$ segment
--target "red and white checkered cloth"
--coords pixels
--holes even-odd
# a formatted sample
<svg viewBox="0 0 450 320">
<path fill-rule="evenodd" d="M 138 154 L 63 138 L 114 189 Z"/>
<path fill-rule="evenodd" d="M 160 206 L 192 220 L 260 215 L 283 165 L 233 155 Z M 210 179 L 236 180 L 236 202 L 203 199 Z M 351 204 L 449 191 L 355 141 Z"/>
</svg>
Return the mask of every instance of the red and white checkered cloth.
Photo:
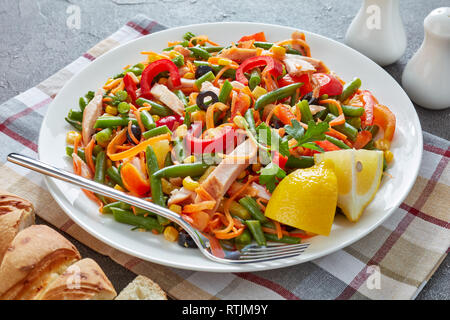
<svg viewBox="0 0 450 320">
<path fill-rule="evenodd" d="M 0 185 L 7 190 L 29 199 L 34 203 L 39 216 L 98 252 L 110 256 L 113 260 L 136 273 L 145 275 L 157 281 L 168 294 L 177 299 L 409 299 L 415 297 L 446 255 L 450 244 L 449 220 L 450 194 L 450 172 L 449 168 L 450 142 L 424 132 L 424 149 L 422 166 L 414 187 L 408 197 L 386 222 L 363 239 L 344 249 L 314 261 L 282 269 L 251 273 L 217 274 L 182 270 L 156 265 L 122 253 L 98 241 L 72 222 L 51 197 L 40 175 L 7 163 L 0 166 Z M 36 156 L 38 134 L 42 120 L 49 104 L 67 80 L 80 71 L 103 53 L 119 45 L 136 38 L 166 28 L 140 14 L 111 36 L 98 44 L 78 59 L 45 81 L 1 105 L 0 122 L 0 159 L 5 160 L 8 153 L 13 152 Z M 381 271 L 380 289 L 369 278 L 373 271 L 373 265 Z"/>
</svg>

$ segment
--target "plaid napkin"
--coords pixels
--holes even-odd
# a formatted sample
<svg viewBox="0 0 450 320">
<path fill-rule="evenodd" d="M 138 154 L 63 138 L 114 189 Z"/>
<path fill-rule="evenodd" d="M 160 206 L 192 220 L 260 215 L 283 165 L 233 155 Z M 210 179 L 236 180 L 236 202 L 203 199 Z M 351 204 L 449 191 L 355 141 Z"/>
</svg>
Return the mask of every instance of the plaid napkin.
<svg viewBox="0 0 450 320">
<path fill-rule="evenodd" d="M 413 189 L 407 198 L 385 223 L 358 242 L 344 249 L 314 261 L 277 270 L 249 273 L 218 274 L 182 270 L 166 267 L 141 260 L 116 250 L 97 240 L 71 221 L 55 202 L 47 190 L 42 176 L 8 163 L 0 165 L 0 185 L 7 190 L 29 199 L 34 203 L 40 217 L 69 234 L 92 249 L 110 257 L 119 264 L 138 274 L 144 275 L 156 280 L 168 294 L 176 299 L 410 299 L 416 296 L 447 254 L 450 242 L 449 222 L 450 194 L 450 172 L 449 168 L 450 142 L 424 132 L 424 149 L 422 167 Z M 81 57 L 45 81 L 1 105 L 0 121 L 0 160 L 5 161 L 7 153 L 16 152 L 36 157 L 38 134 L 42 119 L 49 104 L 67 80 L 87 66 L 97 57 L 109 50 L 128 41 L 166 28 L 140 14 L 108 38 L 100 42 Z M 376 276 L 378 270 L 381 277 Z"/>
</svg>

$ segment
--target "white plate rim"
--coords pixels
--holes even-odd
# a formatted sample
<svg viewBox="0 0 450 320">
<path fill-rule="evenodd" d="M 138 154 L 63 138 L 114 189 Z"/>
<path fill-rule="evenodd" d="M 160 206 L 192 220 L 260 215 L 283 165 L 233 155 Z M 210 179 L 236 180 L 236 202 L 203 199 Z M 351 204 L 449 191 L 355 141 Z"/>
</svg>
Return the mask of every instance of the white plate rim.
<svg viewBox="0 0 450 320">
<path fill-rule="evenodd" d="M 410 192 L 418 175 L 423 151 L 423 140 L 422 131 L 419 119 L 412 103 L 400 85 L 393 79 L 395 83 L 395 91 L 400 92 L 406 96 L 409 102 L 411 108 L 414 112 L 413 118 L 415 127 L 418 131 L 418 158 L 420 159 L 417 165 L 414 169 L 412 183 L 407 187 L 403 197 L 399 198 L 391 208 L 375 223 L 366 229 L 366 231 L 351 239 L 314 255 L 305 259 L 305 254 L 293 259 L 277 260 L 282 263 L 265 265 L 251 264 L 239 265 L 217 264 L 214 268 L 197 265 L 196 266 L 160 259 L 143 254 L 133 250 L 114 241 L 107 237 L 97 233 L 89 226 L 83 223 L 72 211 L 71 204 L 64 198 L 58 194 L 59 190 L 56 186 L 53 178 L 45 177 L 45 181 L 49 191 L 55 200 L 74 222 L 91 235 L 114 248 L 141 259 L 171 267 L 196 271 L 219 272 L 249 272 L 276 269 L 303 263 L 323 257 L 348 246 L 366 236 L 383 223 L 395 211 Z M 227 25 L 248 26 L 260 26 L 270 28 L 289 30 L 291 32 L 297 30 L 304 32 L 308 36 L 313 36 L 325 41 L 330 41 L 335 45 L 344 47 L 367 60 L 367 63 L 375 64 L 379 72 L 383 73 L 386 77 L 393 78 L 390 74 L 367 57 L 342 43 L 315 33 L 291 27 L 271 24 L 252 22 L 219 22 L 213 23 L 195 24 L 171 28 L 155 32 L 138 38 L 121 45 L 109 51 L 98 58 L 91 64 L 113 54 L 116 50 L 129 45 L 137 41 L 162 33 L 199 28 L 206 28 L 209 26 Z M 60 91 L 67 87 L 78 78 L 89 72 L 89 66 L 88 66 L 71 78 Z M 41 158 L 42 147 L 40 142 L 45 128 L 42 125 L 39 133 L 38 154 L 39 158 Z M 42 122 L 45 123 L 48 116 L 48 110 Z M 55 100 L 56 96 L 48 108 L 49 111 Z"/>
</svg>

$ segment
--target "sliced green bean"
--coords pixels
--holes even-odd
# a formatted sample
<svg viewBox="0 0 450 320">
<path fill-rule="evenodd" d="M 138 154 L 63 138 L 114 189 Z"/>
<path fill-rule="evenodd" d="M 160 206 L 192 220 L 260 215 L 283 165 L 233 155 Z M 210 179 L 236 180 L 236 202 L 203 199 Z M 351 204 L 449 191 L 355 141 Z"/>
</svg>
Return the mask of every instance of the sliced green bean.
<svg viewBox="0 0 450 320">
<path fill-rule="evenodd" d="M 81 122 L 69 119 L 67 116 L 65 119 L 71 126 L 72 124 L 72 127 L 79 131 L 83 130 L 82 129 L 82 127 Z"/>
<path fill-rule="evenodd" d="M 111 140 L 112 134 L 112 129 L 110 128 L 106 128 L 96 133 L 95 136 L 96 141 L 100 143 L 105 143 Z"/>
<path fill-rule="evenodd" d="M 353 95 L 360 87 L 361 85 L 361 81 L 359 78 L 355 78 L 350 82 L 345 84 L 344 89 L 343 87 L 343 92 L 339 95 L 338 99 L 342 102 L 346 101 L 349 97 Z"/>
<path fill-rule="evenodd" d="M 347 105 L 342 105 L 342 110 L 345 116 L 354 117 L 358 117 L 362 116 L 364 112 L 364 108 L 363 107 L 359 107 Z"/>
<path fill-rule="evenodd" d="M 185 64 L 184 57 L 184 56 L 180 54 L 176 56 L 172 59 L 172 61 L 177 67 L 181 67 Z"/>
<path fill-rule="evenodd" d="M 325 135 L 326 139 L 327 140 L 337 146 L 342 149 L 350 149 L 350 147 L 342 141 L 334 137 L 327 135 Z"/>
<path fill-rule="evenodd" d="M 351 125 L 357 129 L 360 129 L 361 127 L 361 118 L 359 117 L 347 117 L 346 120 L 347 123 Z"/>
<path fill-rule="evenodd" d="M 102 116 L 97 119 L 97 120 L 94 126 L 94 128 L 108 128 L 120 126 L 127 126 L 130 120 L 134 123 L 132 124 L 138 125 L 138 123 L 136 119 L 132 119 L 127 117 L 111 116 Z"/>
<path fill-rule="evenodd" d="M 204 49 L 200 47 L 189 47 L 188 49 L 193 53 L 194 57 L 201 59 L 208 60 L 211 56 L 211 54 L 207 51 Z"/>
<path fill-rule="evenodd" d="M 235 239 L 235 243 L 240 246 L 243 247 L 250 244 L 252 241 L 252 236 L 250 231 L 246 229 L 245 229 L 242 234 L 236 237 Z"/>
<path fill-rule="evenodd" d="M 247 122 L 250 131 L 256 138 L 256 129 L 254 117 L 253 113 L 253 109 L 249 108 L 246 112 L 245 115 L 245 119 Z"/>
<path fill-rule="evenodd" d="M 213 46 L 211 47 L 203 47 L 204 50 L 210 53 L 217 52 L 218 52 L 224 49 L 224 47 L 220 46 Z"/>
<path fill-rule="evenodd" d="M 279 240 L 276 234 L 274 234 L 264 233 L 264 235 L 267 240 L 267 241 L 284 243 L 291 244 L 297 244 L 301 243 L 301 239 L 297 237 L 285 236 L 284 236 L 280 239 Z"/>
<path fill-rule="evenodd" d="M 200 90 L 203 83 L 203 82 L 208 81 L 213 81 L 215 78 L 214 73 L 211 71 L 209 71 L 209 72 L 205 74 L 199 78 L 195 81 L 195 86 Z"/>
<path fill-rule="evenodd" d="M 259 220 L 246 220 L 245 223 L 247 226 L 250 232 L 257 243 L 257 244 L 261 246 L 265 246 L 266 244 L 266 239 L 261 227 L 261 224 Z"/>
<path fill-rule="evenodd" d="M 367 127 L 364 129 L 372 133 L 372 137 L 375 137 L 377 134 L 379 130 L 379 126 L 377 125 L 374 125 Z"/>
<path fill-rule="evenodd" d="M 192 177 L 196 177 L 202 175 L 207 169 L 210 166 L 201 162 L 196 163 L 184 163 L 175 165 L 168 167 L 163 168 L 154 173 L 153 172 L 153 176 L 160 178 L 183 177 L 191 176 Z"/>
<path fill-rule="evenodd" d="M 184 93 L 182 92 L 184 91 L 179 90 L 175 90 L 174 92 L 177 96 L 183 103 L 186 108 L 189 105 L 188 100 Z"/>
<path fill-rule="evenodd" d="M 307 100 L 302 100 L 301 102 L 297 103 L 296 107 L 300 109 L 301 114 L 301 118 L 302 122 L 307 123 L 312 120 L 313 120 L 313 116 L 310 109 L 309 104 Z"/>
<path fill-rule="evenodd" d="M 71 109 L 68 114 L 68 118 L 72 120 L 81 122 L 83 117 L 83 113 L 82 111 L 78 111 Z"/>
<path fill-rule="evenodd" d="M 254 108 L 257 110 L 261 109 L 268 104 L 272 103 L 278 100 L 291 96 L 292 94 L 295 90 L 303 85 L 303 83 L 295 83 L 275 90 L 267 93 L 263 95 L 256 100 Z"/>
<path fill-rule="evenodd" d="M 125 189 L 119 170 L 114 166 L 110 166 L 106 171 L 107 176 L 109 177 L 111 181 Z"/>
<path fill-rule="evenodd" d="M 238 217 L 243 220 L 247 220 L 252 218 L 251 214 L 250 213 L 247 209 L 237 202 L 235 201 L 231 201 L 230 208 L 229 206 L 230 214 L 233 216 Z"/>
<path fill-rule="evenodd" d="M 226 104 L 230 96 L 231 90 L 232 92 L 233 87 L 231 84 L 228 80 L 225 80 L 220 91 L 218 99 L 219 99 L 219 102 Z"/>
<path fill-rule="evenodd" d="M 156 230 L 159 234 L 165 229 L 162 225 L 158 223 L 157 219 L 150 217 L 146 217 L 135 215 L 132 212 L 117 208 L 111 206 L 111 210 L 116 221 L 122 223 L 131 225 L 151 231 Z"/>
<path fill-rule="evenodd" d="M 248 82 L 250 90 L 252 90 L 261 83 L 261 76 L 259 70 L 255 69 L 251 72 L 250 77 Z"/>
<path fill-rule="evenodd" d="M 342 133 L 348 137 L 351 141 L 355 141 L 357 136 L 358 130 L 346 122 L 345 123 L 341 125 L 337 125 L 333 127 L 336 130 Z M 331 114 L 328 114 L 325 120 L 327 122 L 329 122 L 336 118 L 337 117 Z"/>
<path fill-rule="evenodd" d="M 156 125 L 153 118 L 146 109 L 142 111 L 140 111 L 140 116 L 143 126 L 148 130 L 154 129 L 156 126 Z"/>
<path fill-rule="evenodd" d="M 239 202 L 247 211 L 249 211 L 253 219 L 255 219 L 261 222 L 261 223 L 265 223 L 267 220 L 257 203 L 254 199 L 248 196 L 245 197 L 240 199 Z"/>
<path fill-rule="evenodd" d="M 148 112 L 153 115 L 157 115 L 163 117 L 168 116 L 173 114 L 173 112 L 167 107 L 159 104 L 150 100 L 144 98 L 140 98 L 136 100 L 136 104 L 137 104 L 141 107 L 143 107 L 145 103 L 150 104 L 151 108 Z"/>
<path fill-rule="evenodd" d="M 78 147 L 77 154 L 83 161 L 86 161 L 85 154 L 84 150 Z M 66 155 L 72 157 L 72 156 L 74 149 L 74 148 L 70 146 L 66 146 Z"/>
<path fill-rule="evenodd" d="M 143 135 L 145 139 L 149 139 L 149 138 L 164 134 L 168 133 L 172 134 L 172 133 L 169 128 L 165 125 L 159 127 L 157 127 L 148 131 L 144 132 Z"/>
</svg>

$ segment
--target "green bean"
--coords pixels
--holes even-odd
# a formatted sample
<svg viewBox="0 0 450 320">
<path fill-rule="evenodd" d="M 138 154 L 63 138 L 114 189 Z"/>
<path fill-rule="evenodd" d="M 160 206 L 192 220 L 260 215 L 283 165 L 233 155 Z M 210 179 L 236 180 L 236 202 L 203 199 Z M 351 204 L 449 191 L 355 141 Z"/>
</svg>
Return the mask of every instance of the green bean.
<svg viewBox="0 0 450 320">
<path fill-rule="evenodd" d="M 105 179 L 106 163 L 106 153 L 103 151 L 97 155 L 96 160 L 95 170 L 94 181 L 104 184 Z"/>
<path fill-rule="evenodd" d="M 268 241 L 284 243 L 291 244 L 299 244 L 301 241 L 301 239 L 297 237 L 285 236 L 284 236 L 280 239 L 279 240 L 276 234 L 274 234 L 264 233 L 264 235 Z"/>
<path fill-rule="evenodd" d="M 187 32 L 183 35 L 183 39 L 187 41 L 189 41 L 194 37 L 196 37 L 194 36 L 196 35 L 191 32 Z"/>
<path fill-rule="evenodd" d="M 253 219 L 255 219 L 263 223 L 267 221 L 267 219 L 262 212 L 259 207 L 256 201 L 252 198 L 248 196 L 245 197 L 240 199 L 239 202 L 245 209 L 249 211 Z"/>
<path fill-rule="evenodd" d="M 245 223 L 247 226 L 250 232 L 257 243 L 257 244 L 261 246 L 265 246 L 266 244 L 266 239 L 262 230 L 260 221 L 258 220 L 246 220 Z"/>
<path fill-rule="evenodd" d="M 153 174 L 159 170 L 157 159 L 154 151 L 152 147 L 148 146 L 146 149 L 146 164 L 148 173 L 150 176 L 151 190 L 153 203 L 157 204 L 161 206 L 165 207 L 165 202 L 162 189 L 161 178 L 154 178 Z"/>
<path fill-rule="evenodd" d="M 261 42 L 256 41 L 253 46 L 262 48 L 266 50 L 270 49 L 274 44 L 269 42 Z M 302 55 L 302 53 L 297 50 L 293 49 L 289 47 L 287 49 L 285 46 L 286 52 L 286 53 L 293 54 Z"/>
<path fill-rule="evenodd" d="M 201 89 L 202 83 L 206 81 L 213 81 L 215 78 L 214 73 L 211 71 L 209 71 L 209 72 L 205 74 L 199 78 L 195 81 L 195 86 L 199 89 Z"/>
<path fill-rule="evenodd" d="M 97 119 L 97 120 L 94 126 L 94 128 L 107 128 L 121 126 L 127 126 L 130 120 L 134 123 L 132 124 L 138 125 L 138 123 L 136 119 L 132 119 L 127 117 L 111 116 L 102 116 Z"/>
<path fill-rule="evenodd" d="M 313 117 L 310 109 L 309 104 L 307 100 L 302 100 L 301 102 L 297 103 L 296 107 L 300 109 L 301 114 L 301 118 L 302 122 L 307 123 L 312 120 L 313 120 Z"/>
<path fill-rule="evenodd" d="M 375 137 L 377 134 L 379 130 L 379 126 L 377 125 L 371 125 L 373 126 L 369 126 L 364 129 L 372 133 L 372 137 Z"/>
<path fill-rule="evenodd" d="M 211 54 L 207 51 L 200 47 L 189 47 L 188 49 L 193 53 L 194 57 L 201 59 L 208 60 L 211 56 Z"/>
<path fill-rule="evenodd" d="M 314 115 L 313 116 L 314 120 L 317 121 L 319 119 L 323 121 L 328 113 L 328 111 L 329 110 L 325 109 L 320 111 Z"/>
<path fill-rule="evenodd" d="M 261 78 L 259 70 L 255 69 L 251 72 L 250 77 L 248 82 L 250 90 L 252 90 L 261 83 Z"/>
<path fill-rule="evenodd" d="M 149 138 L 164 134 L 168 133 L 172 134 L 172 133 L 169 128 L 165 125 L 159 127 L 157 127 L 148 131 L 144 132 L 143 135 L 145 139 L 149 139 Z"/>
<path fill-rule="evenodd" d="M 358 117 L 362 116 L 364 112 L 364 108 L 362 107 L 358 107 L 347 105 L 341 105 L 342 109 L 343 112 L 345 116 L 354 117 Z"/>
<path fill-rule="evenodd" d="M 80 131 L 82 130 L 82 127 L 81 122 L 72 120 L 67 117 L 64 119 L 77 130 Z"/>
<path fill-rule="evenodd" d="M 126 91 L 122 90 L 118 90 L 115 94 L 116 98 L 121 101 L 125 101 L 128 97 L 128 95 Z"/>
<path fill-rule="evenodd" d="M 85 108 L 87 105 L 86 101 L 84 97 L 80 97 L 79 100 L 79 106 L 81 111 L 83 112 Z"/>
<path fill-rule="evenodd" d="M 186 157 L 185 149 L 184 146 L 183 137 L 175 137 L 175 139 L 173 139 L 174 146 L 173 147 L 175 156 L 175 160 L 179 161 L 177 162 L 182 162 Z"/>
<path fill-rule="evenodd" d="M 82 111 L 78 111 L 71 109 L 68 114 L 68 118 L 72 120 L 81 122 L 83 117 L 83 113 Z"/>
<path fill-rule="evenodd" d="M 159 234 L 165 229 L 162 225 L 158 223 L 157 219 L 150 217 L 146 217 L 135 215 L 132 212 L 117 208 L 111 206 L 111 210 L 113 213 L 114 219 L 118 222 L 131 225 L 148 230 L 156 230 Z"/>
<path fill-rule="evenodd" d="M 361 85 L 361 81 L 359 78 L 355 78 L 350 82 L 345 85 L 342 92 L 338 97 L 338 99 L 342 102 L 344 102 L 345 101 L 357 91 Z"/>
<path fill-rule="evenodd" d="M 336 130 L 342 133 L 348 137 L 351 141 L 355 141 L 357 136 L 358 130 L 346 122 L 345 123 L 341 125 L 337 125 L 333 127 Z M 329 122 L 336 118 L 334 115 L 330 114 L 328 114 L 325 120 L 327 122 Z"/>
<path fill-rule="evenodd" d="M 218 99 L 219 99 L 219 102 L 226 104 L 230 96 L 231 90 L 232 92 L 233 87 L 231 84 L 228 80 L 225 80 L 220 91 Z"/>
<path fill-rule="evenodd" d="M 216 75 L 224 66 L 212 64 L 207 63 L 209 62 L 196 60 L 194 61 L 194 65 L 198 67 L 199 66 L 203 65 L 210 66 L 213 70 L 213 71 Z M 223 75 L 221 76 L 224 78 L 230 78 L 234 79 L 235 77 L 236 70 L 234 69 L 230 69 L 226 71 L 225 71 Z"/>
<path fill-rule="evenodd" d="M 107 176 L 109 177 L 111 181 L 125 189 L 119 170 L 114 166 L 110 166 L 106 171 Z"/>
<path fill-rule="evenodd" d="M 252 218 L 252 217 L 249 211 L 236 201 L 231 201 L 231 203 L 229 209 L 230 212 L 232 216 L 238 217 L 243 220 L 247 220 Z"/>
<path fill-rule="evenodd" d="M 298 93 L 297 91 L 299 90 L 295 90 L 291 96 L 290 99 L 290 103 L 291 107 L 295 105 L 298 99 Z"/>
<path fill-rule="evenodd" d="M 203 47 L 204 50 L 210 53 L 217 52 L 218 52 L 224 49 L 224 47 L 220 46 L 213 46 L 211 47 Z"/>
<path fill-rule="evenodd" d="M 245 116 L 245 120 L 247 121 L 250 132 L 256 137 L 257 133 L 256 135 L 255 119 L 254 121 L 253 109 L 250 109 L 250 108 L 246 111 Z"/>
<path fill-rule="evenodd" d="M 257 110 L 261 109 L 268 104 L 272 103 L 278 100 L 291 96 L 292 94 L 295 90 L 303 85 L 303 83 L 295 83 L 275 90 L 267 93 L 263 95 L 257 99 L 254 106 L 255 110 Z"/>
<path fill-rule="evenodd" d="M 287 162 L 286 161 L 286 166 L 290 168 L 306 168 L 310 167 L 314 165 L 314 158 L 309 156 L 303 156 L 300 158 L 295 157 L 293 156 L 289 156 Z"/>
<path fill-rule="evenodd" d="M 129 104 L 125 102 L 120 102 L 117 107 L 119 113 L 122 114 L 128 114 L 131 108 L 130 104 Z"/>
<path fill-rule="evenodd" d="M 111 139 L 112 135 L 112 129 L 110 128 L 106 128 L 100 131 L 95 134 L 95 140 L 100 143 L 105 143 L 109 141 Z"/>
<path fill-rule="evenodd" d="M 189 176 L 194 177 L 202 175 L 207 169 L 210 166 L 201 162 L 196 163 L 189 163 L 185 164 L 185 163 L 174 165 L 170 167 L 166 167 L 159 170 L 152 175 L 159 178 L 183 177 Z"/>
<path fill-rule="evenodd" d="M 157 217 L 157 216 L 156 214 L 147 210 L 136 207 L 135 206 L 133 214 L 134 212 L 136 215 L 149 216 Z M 159 223 L 162 225 L 165 225 L 161 223 L 158 218 L 157 218 Z"/>
<path fill-rule="evenodd" d="M 173 112 L 167 107 L 159 104 L 150 100 L 144 98 L 140 98 L 136 100 L 136 104 L 137 104 L 141 107 L 143 107 L 145 103 L 150 104 L 151 108 L 148 112 L 152 115 L 157 115 L 163 117 L 168 116 L 173 114 Z"/>
<path fill-rule="evenodd" d="M 241 234 L 235 238 L 235 242 L 237 245 L 241 245 L 243 247 L 250 244 L 252 241 L 252 236 L 250 231 L 246 229 L 245 229 L 242 234 Z"/>
<path fill-rule="evenodd" d="M 178 67 L 182 67 L 185 63 L 184 58 L 184 56 L 180 54 L 176 56 L 172 59 L 171 59 L 174 64 Z"/>
<path fill-rule="evenodd" d="M 375 141 L 373 139 L 369 141 L 363 148 L 363 149 L 370 150 L 374 150 L 376 149 L 375 145 Z"/>
<path fill-rule="evenodd" d="M 99 145 L 95 145 L 93 149 L 93 152 L 92 152 L 94 156 L 96 156 L 101 152 L 105 150 Z"/>
<path fill-rule="evenodd" d="M 143 126 L 148 130 L 154 129 L 156 126 L 156 125 L 153 118 L 149 113 L 148 111 L 144 110 L 142 111 L 140 111 L 140 116 Z"/>
<path fill-rule="evenodd" d="M 85 154 L 84 150 L 78 147 L 77 154 L 83 161 L 86 161 Z M 74 149 L 74 148 L 70 146 L 66 146 L 66 155 L 72 157 L 72 156 Z"/>
<path fill-rule="evenodd" d="M 352 149 L 349 146 L 342 141 L 334 137 L 327 135 L 325 135 L 326 139 L 327 140 L 337 146 L 342 149 Z"/>
<path fill-rule="evenodd" d="M 172 166 L 173 165 L 171 153 L 169 152 L 168 152 L 165 159 L 164 163 L 164 167 Z"/>
<path fill-rule="evenodd" d="M 359 117 L 348 117 L 347 119 L 346 117 L 346 122 L 351 125 L 357 129 L 360 129 L 361 127 L 361 118 Z"/>
<path fill-rule="evenodd" d="M 174 92 L 177 96 L 183 103 L 186 108 L 189 105 L 188 100 L 184 93 L 182 92 L 184 91 L 179 90 L 175 90 Z"/>
<path fill-rule="evenodd" d="M 328 112 L 334 115 L 334 116 L 338 116 L 339 115 L 339 111 L 338 107 L 334 104 L 327 104 L 329 103 L 325 104 L 326 109 L 327 107 Z"/>
</svg>

